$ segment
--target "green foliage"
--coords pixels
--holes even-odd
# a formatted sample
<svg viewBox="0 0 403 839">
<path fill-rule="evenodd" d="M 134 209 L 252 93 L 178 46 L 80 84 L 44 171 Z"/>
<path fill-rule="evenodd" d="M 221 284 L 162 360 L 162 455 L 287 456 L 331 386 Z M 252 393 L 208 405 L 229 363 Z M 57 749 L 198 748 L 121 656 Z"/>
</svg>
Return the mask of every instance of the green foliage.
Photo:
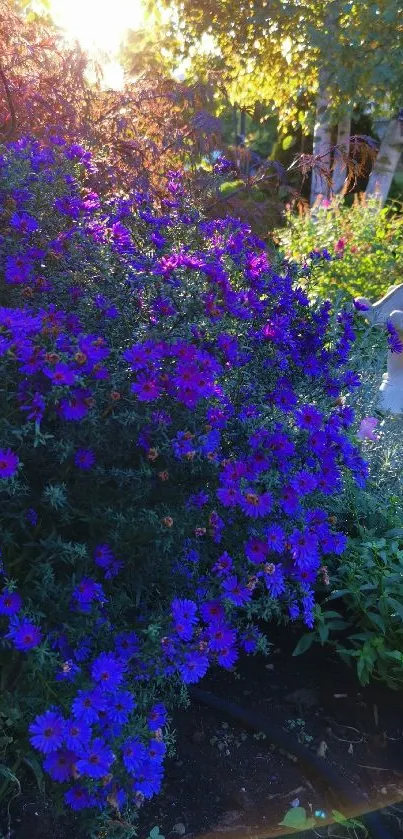
<svg viewBox="0 0 403 839">
<path fill-rule="evenodd" d="M 382 538 L 377 538 L 364 531 L 363 535 L 351 540 L 345 560 L 332 573 L 332 592 L 328 600 L 342 599 L 347 621 L 339 620 L 336 626 L 333 617 L 336 613 L 318 607 L 316 631 L 322 644 L 330 639 L 343 660 L 356 664 L 358 678 L 364 686 L 373 678 L 382 681 L 392 688 L 401 690 L 403 683 L 403 516 L 401 516 L 401 526 L 388 530 Z M 345 639 L 333 641 L 332 633 L 347 627 Z"/>
<path fill-rule="evenodd" d="M 289 210 L 286 215 L 286 226 L 272 235 L 289 259 L 311 261 L 309 256 L 314 250 L 327 248 L 332 258 L 329 262 L 321 260 L 315 268 L 310 283 L 311 292 L 333 297 L 338 291 L 345 296 L 379 298 L 392 286 L 401 282 L 403 271 L 403 217 L 394 205 L 381 210 L 375 198 L 366 202 L 357 202 L 351 208 L 336 200 L 331 205 L 296 215 Z"/>
<path fill-rule="evenodd" d="M 398 101 L 402 75 L 400 38 L 396 35 L 402 29 L 402 6 L 394 0 L 379 0 L 375 3 L 365 4 L 342 0 L 305 0 L 303 6 L 284 0 L 240 4 L 232 0 L 224 0 L 219 4 L 210 0 L 196 4 L 191 0 L 174 3 L 164 0 L 171 10 L 164 43 L 176 53 L 176 61 L 183 57 L 193 62 L 202 38 L 208 41 L 214 54 L 212 64 L 217 67 L 216 54 L 220 57 L 221 75 L 231 102 L 250 109 L 259 101 L 278 110 L 281 127 L 301 125 L 305 131 L 313 127 L 313 108 L 321 74 L 325 73 L 330 95 L 331 117 L 336 124 L 343 111 L 354 103 L 367 104 L 369 100 L 377 106 L 385 106 L 386 98 L 392 107 L 399 107 Z"/>
<path fill-rule="evenodd" d="M 286 813 L 283 819 L 279 824 L 282 826 L 289 827 L 299 831 L 313 828 L 317 821 L 312 817 L 307 816 L 306 808 L 300 807 L 291 807 Z"/>
</svg>

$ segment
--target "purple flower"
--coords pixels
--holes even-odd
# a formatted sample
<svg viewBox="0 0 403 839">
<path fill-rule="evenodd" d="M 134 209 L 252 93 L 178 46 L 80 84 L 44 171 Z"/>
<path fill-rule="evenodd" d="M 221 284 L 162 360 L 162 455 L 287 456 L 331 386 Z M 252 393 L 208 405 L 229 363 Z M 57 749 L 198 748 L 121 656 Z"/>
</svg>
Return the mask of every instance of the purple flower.
<svg viewBox="0 0 403 839">
<path fill-rule="evenodd" d="M 124 662 L 112 653 L 101 653 L 93 662 L 91 673 L 93 679 L 105 690 L 113 690 L 123 681 L 126 667 Z"/>
<path fill-rule="evenodd" d="M 308 567 L 311 562 L 315 562 L 318 557 L 318 544 L 316 536 L 308 530 L 302 531 L 295 529 L 291 534 L 288 539 L 293 557 L 296 563 L 302 568 Z"/>
<path fill-rule="evenodd" d="M 162 703 L 158 703 L 151 710 L 148 715 L 148 726 L 151 731 L 155 731 L 165 726 L 167 721 L 167 711 L 165 707 Z"/>
<path fill-rule="evenodd" d="M 303 595 L 302 600 L 303 617 L 306 625 L 311 629 L 313 628 L 314 624 L 314 610 L 315 606 L 314 593 L 310 588 L 306 588 Z"/>
<path fill-rule="evenodd" d="M 312 430 L 319 429 L 322 424 L 323 418 L 321 413 L 312 405 L 304 405 L 301 409 L 296 412 L 295 416 L 297 424 L 300 428 L 307 430 Z"/>
<path fill-rule="evenodd" d="M 89 400 L 91 396 L 91 392 L 86 389 L 77 389 L 72 389 L 70 397 L 61 399 L 58 410 L 62 418 L 68 421 L 79 421 L 87 415 L 89 411 Z"/>
<path fill-rule="evenodd" d="M 307 469 L 302 469 L 294 475 L 291 481 L 291 485 L 299 495 L 306 495 L 312 492 L 316 489 L 317 483 L 317 478 L 311 473 Z"/>
<path fill-rule="evenodd" d="M 187 653 L 182 664 L 179 667 L 179 671 L 185 684 L 194 683 L 200 680 L 207 672 L 209 665 L 208 657 L 202 652 L 196 650 Z"/>
<path fill-rule="evenodd" d="M 131 738 L 124 743 L 122 751 L 123 762 L 128 772 L 132 774 L 135 774 L 143 762 L 147 757 L 147 752 L 143 743 L 137 738 Z"/>
<path fill-rule="evenodd" d="M 152 739 L 149 743 L 148 752 L 148 759 L 153 760 L 160 762 L 163 758 L 166 752 L 166 746 L 164 742 L 156 739 Z"/>
<path fill-rule="evenodd" d="M 368 439 L 375 442 L 379 439 L 379 435 L 375 434 L 375 429 L 379 422 L 377 418 L 368 416 L 361 421 L 359 430 L 357 433 L 358 438 L 362 440 Z"/>
<path fill-rule="evenodd" d="M 222 624 L 217 624 L 209 627 L 208 637 L 210 649 L 215 652 L 219 652 L 235 644 L 236 634 L 234 630 Z"/>
<path fill-rule="evenodd" d="M 95 738 L 88 747 L 84 747 L 76 763 L 77 770 L 80 774 L 89 776 L 90 778 L 99 779 L 109 774 L 110 767 L 115 760 L 115 756 L 112 751 L 101 738 Z"/>
<path fill-rule="evenodd" d="M 197 606 L 193 601 L 187 600 L 175 599 L 172 603 L 171 609 L 175 625 L 175 629 L 179 636 L 184 640 L 188 640 L 192 637 L 195 623 L 197 623 Z"/>
<path fill-rule="evenodd" d="M 57 750 L 63 744 L 64 736 L 65 721 L 59 712 L 50 710 L 40 715 L 38 715 L 34 721 L 29 727 L 30 735 L 30 741 L 34 747 L 45 754 L 48 754 Z"/>
<path fill-rule="evenodd" d="M 0 449 L 0 478 L 6 478 L 10 477 L 16 473 L 19 463 L 19 459 L 17 455 L 13 453 L 10 449 Z"/>
<path fill-rule="evenodd" d="M 11 217 L 10 224 L 15 230 L 24 235 L 31 233 L 39 229 L 39 225 L 37 220 L 32 216 L 25 212 L 15 212 Z"/>
<path fill-rule="evenodd" d="M 77 373 L 65 363 L 59 361 L 54 368 L 44 368 L 43 371 L 46 376 L 57 386 L 70 386 L 74 384 L 77 377 Z"/>
<path fill-rule="evenodd" d="M 250 489 L 246 489 L 240 498 L 240 504 L 245 513 L 252 518 L 256 518 L 265 516 L 272 510 L 273 504 L 273 497 L 268 491 L 261 494 L 257 493 Z"/>
<path fill-rule="evenodd" d="M 110 718 L 114 723 L 125 724 L 128 720 L 131 713 L 136 707 L 136 703 L 132 694 L 128 691 L 120 691 L 113 695 L 110 706 L 108 704 L 108 714 Z"/>
<path fill-rule="evenodd" d="M 75 750 L 89 743 L 91 735 L 91 729 L 88 723 L 81 720 L 72 719 L 66 722 L 64 730 L 64 737 L 66 745 L 69 749 Z"/>
<path fill-rule="evenodd" d="M 225 616 L 225 612 L 224 608 L 222 604 L 219 600 L 214 600 L 206 603 L 202 603 L 200 607 L 200 611 L 204 621 L 215 624 L 222 622 Z"/>
<path fill-rule="evenodd" d="M 139 401 L 143 401 L 145 402 L 157 400 L 161 395 L 161 389 L 158 383 L 155 379 L 150 379 L 145 375 L 138 377 L 137 382 L 132 384 L 131 387 L 132 392 L 135 393 Z"/>
<path fill-rule="evenodd" d="M 34 624 L 26 620 L 13 619 L 13 623 L 10 623 L 10 628 L 6 637 L 11 639 L 12 642 L 17 650 L 25 652 L 36 647 L 41 643 L 42 637 L 41 630 Z"/>
<path fill-rule="evenodd" d="M 89 612 L 93 602 L 97 602 L 102 605 L 106 600 L 101 584 L 96 582 L 90 578 L 83 578 L 73 591 L 72 595 L 73 601 L 76 601 L 77 606 L 81 612 Z"/>
<path fill-rule="evenodd" d="M 282 553 L 284 549 L 285 541 L 285 534 L 283 528 L 279 525 L 273 524 L 265 529 L 265 536 L 267 543 L 268 549 L 276 553 Z"/>
<path fill-rule="evenodd" d="M 141 765 L 136 773 L 136 779 L 132 789 L 136 795 L 140 794 L 145 798 L 150 798 L 161 790 L 163 771 L 161 765 L 155 761 L 151 760 L 145 760 Z"/>
<path fill-rule="evenodd" d="M 256 651 L 258 639 L 259 639 L 259 632 L 253 628 L 251 628 L 244 632 L 241 636 L 240 642 L 242 647 L 246 653 L 252 653 Z"/>
<path fill-rule="evenodd" d="M 212 568 L 212 571 L 218 575 L 216 576 L 224 576 L 232 570 L 233 566 L 233 561 L 227 552 L 224 552 L 218 559 Z"/>
<path fill-rule="evenodd" d="M 74 766 L 76 761 L 76 756 L 74 752 L 66 750 L 57 750 L 59 751 L 54 751 L 47 756 L 43 764 L 45 770 L 49 773 L 53 780 L 60 782 L 68 781 L 73 775 Z"/>
<path fill-rule="evenodd" d="M 238 657 L 238 652 L 235 647 L 227 646 L 220 650 L 217 656 L 217 662 L 222 666 L 227 669 L 231 669 L 235 663 Z"/>
<path fill-rule="evenodd" d="M 354 307 L 358 311 L 368 311 L 371 307 L 371 305 L 369 301 L 364 298 L 356 298 L 353 302 Z"/>
<path fill-rule="evenodd" d="M 116 558 L 112 550 L 108 544 L 97 545 L 94 551 L 94 560 L 98 566 L 104 569 L 106 579 L 113 579 L 123 567 L 123 563 Z"/>
<path fill-rule="evenodd" d="M 116 651 L 120 657 L 128 660 L 139 651 L 139 639 L 135 632 L 122 632 L 115 636 L 115 645 Z"/>
<path fill-rule="evenodd" d="M 251 537 L 245 544 L 245 553 L 248 559 L 252 562 L 256 564 L 260 564 L 264 562 L 268 554 L 269 548 L 266 542 L 261 539 L 257 537 Z"/>
<path fill-rule="evenodd" d="M 95 455 L 92 450 L 82 449 L 78 449 L 75 455 L 75 465 L 79 468 L 83 470 L 90 470 L 95 463 L 96 460 Z"/>
<path fill-rule="evenodd" d="M 223 580 L 222 587 L 224 595 L 236 605 L 241 606 L 248 602 L 251 598 L 252 594 L 251 590 L 241 584 L 236 575 L 231 575 Z"/>
<path fill-rule="evenodd" d="M 264 578 L 267 589 L 273 598 L 278 598 L 285 590 L 285 582 L 284 573 L 281 565 L 271 563 L 267 563 L 264 569 Z"/>
<path fill-rule="evenodd" d="M 238 488 L 234 485 L 227 486 L 218 488 L 217 492 L 217 496 L 220 501 L 224 507 L 233 507 L 237 506 L 240 502 L 241 497 Z"/>
<path fill-rule="evenodd" d="M 85 789 L 81 786 L 75 785 L 65 793 L 65 801 L 73 810 L 78 811 L 87 808 L 93 807 L 95 803 L 95 798 Z"/>
<path fill-rule="evenodd" d="M 87 725 L 97 722 L 99 717 L 99 712 L 105 709 L 106 696 L 98 689 L 90 691 L 80 691 L 72 703 L 72 712 L 74 717 Z"/>
<path fill-rule="evenodd" d="M 35 527 L 38 521 L 38 515 L 36 511 L 32 508 L 30 508 L 26 513 L 26 518 L 28 522 L 31 526 Z"/>
<path fill-rule="evenodd" d="M 0 614 L 10 616 L 14 615 L 18 613 L 22 607 L 22 599 L 18 593 L 9 591 L 6 587 L 0 595 Z"/>
</svg>

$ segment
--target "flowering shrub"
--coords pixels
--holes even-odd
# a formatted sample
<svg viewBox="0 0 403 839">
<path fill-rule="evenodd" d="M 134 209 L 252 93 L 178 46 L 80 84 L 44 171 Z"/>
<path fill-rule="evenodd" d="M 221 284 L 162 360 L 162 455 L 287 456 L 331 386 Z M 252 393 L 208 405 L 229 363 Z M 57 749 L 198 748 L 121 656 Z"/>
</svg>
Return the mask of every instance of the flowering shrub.
<svg viewBox="0 0 403 839">
<path fill-rule="evenodd" d="M 355 391 L 350 401 L 356 415 L 356 423 L 352 428 L 362 443 L 363 454 L 368 464 L 369 476 L 365 490 L 358 490 L 351 484 L 345 484 L 344 492 L 332 498 L 333 512 L 339 526 L 348 537 L 347 547 L 341 561 L 333 558 L 328 562 L 328 578 L 317 598 L 321 602 L 316 605 L 314 634 L 301 638 L 300 649 L 306 649 L 315 640 L 330 644 L 343 660 L 356 669 L 358 676 L 363 685 L 374 679 L 400 690 L 403 682 L 403 646 L 402 641 L 403 607 L 402 565 L 403 561 L 403 445 L 400 416 L 378 413 L 379 388 L 386 365 L 387 345 L 393 351 L 395 339 L 385 330 L 365 322 L 357 315 L 355 324 L 357 336 L 350 357 L 351 367 L 361 370 L 361 387 Z"/>
<path fill-rule="evenodd" d="M 343 553 L 346 538 L 334 528 L 327 512 L 332 495 L 340 490 L 347 475 L 362 487 L 367 467 L 347 430 L 355 418 L 341 398 L 360 382 L 346 367 L 354 336 L 352 312 L 332 313 L 330 302 L 311 304 L 301 286 L 296 267 L 270 265 L 262 242 L 237 220 L 203 221 L 188 204 L 178 172 L 169 173 L 169 198 L 157 210 L 143 193 L 118 196 L 106 203 L 83 185 L 92 158 L 80 147 L 57 141 L 49 148 L 25 139 L 9 146 L 1 160 L 0 189 L 2 211 L 0 327 L 1 401 L 0 487 L 3 513 L 1 531 L 3 588 L 1 593 L 3 689 L 0 711 L 5 726 L 10 714 L 19 727 L 15 750 L 22 759 L 33 748 L 70 807 L 132 818 L 137 806 L 160 790 L 169 732 L 166 715 L 188 685 L 203 677 L 212 663 L 231 669 L 241 652 L 265 648 L 257 621 L 280 616 L 313 624 L 314 584 L 324 562 Z"/>
<path fill-rule="evenodd" d="M 276 231 L 274 237 L 287 257 L 300 261 L 307 259 L 309 263 L 315 259 L 315 251 L 320 252 L 325 248 L 331 259 L 320 261 L 316 266 L 312 287 L 318 294 L 333 295 L 338 292 L 355 297 L 361 296 L 378 299 L 393 285 L 401 282 L 403 263 L 403 217 L 391 207 L 380 209 L 376 199 L 370 199 L 347 207 L 336 200 L 333 204 L 314 209 L 298 216 L 288 212 L 286 216 L 286 226 Z"/>
</svg>

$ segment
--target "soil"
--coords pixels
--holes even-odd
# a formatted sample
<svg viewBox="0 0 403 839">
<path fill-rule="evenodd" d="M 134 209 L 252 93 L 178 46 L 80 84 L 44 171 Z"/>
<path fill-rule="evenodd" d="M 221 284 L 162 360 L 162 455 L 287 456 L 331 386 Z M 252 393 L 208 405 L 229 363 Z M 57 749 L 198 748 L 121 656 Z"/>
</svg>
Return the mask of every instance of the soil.
<svg viewBox="0 0 403 839">
<path fill-rule="evenodd" d="M 294 659 L 291 654 L 296 641 L 287 631 L 268 659 L 261 656 L 247 657 L 239 664 L 235 673 L 218 670 L 204 679 L 199 686 L 243 707 L 266 715 L 281 713 L 287 730 L 315 753 L 323 756 L 323 761 L 363 796 L 366 810 L 383 807 L 382 820 L 389 837 L 403 837 L 403 726 L 400 694 L 381 687 L 361 688 L 351 670 L 320 647 Z M 326 827 L 335 804 L 325 783 L 310 776 L 289 754 L 281 752 L 262 736 L 226 719 L 218 712 L 193 702 L 188 708 L 177 711 L 172 722 L 176 735 L 176 756 L 167 760 L 164 786 L 161 794 L 140 809 L 138 837 L 145 839 L 156 825 L 165 839 L 185 838 L 206 836 L 210 839 L 237 838 L 266 839 L 270 836 L 297 834 L 294 830 L 279 825 L 287 811 L 296 806 L 304 807 L 308 817 L 317 813 L 315 830 L 304 833 L 304 837 L 333 836 L 354 836 L 354 832 L 338 824 Z M 50 806 L 33 797 L 15 799 L 10 808 L 11 830 L 8 837 L 4 814 L 1 824 L 4 839 L 84 839 L 76 822 L 57 819 Z M 355 835 L 365 837 L 359 828 Z M 356 811 L 347 815 L 360 817 Z"/>
</svg>

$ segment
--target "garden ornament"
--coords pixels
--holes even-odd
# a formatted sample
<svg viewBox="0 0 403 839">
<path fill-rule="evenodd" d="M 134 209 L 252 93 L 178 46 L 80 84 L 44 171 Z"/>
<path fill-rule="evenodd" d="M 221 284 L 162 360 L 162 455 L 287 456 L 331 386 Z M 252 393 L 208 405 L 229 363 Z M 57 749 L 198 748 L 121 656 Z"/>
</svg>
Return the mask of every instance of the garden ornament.
<svg viewBox="0 0 403 839">
<path fill-rule="evenodd" d="M 375 326 L 385 327 L 389 323 L 393 325 L 403 346 L 403 283 L 389 289 L 385 296 L 375 304 L 364 298 L 355 299 L 355 305 L 361 315 L 365 317 Z M 403 352 L 393 352 L 389 349 L 387 360 L 387 372 L 383 375 L 378 406 L 379 410 L 383 412 L 388 411 L 393 414 L 403 414 Z"/>
</svg>

